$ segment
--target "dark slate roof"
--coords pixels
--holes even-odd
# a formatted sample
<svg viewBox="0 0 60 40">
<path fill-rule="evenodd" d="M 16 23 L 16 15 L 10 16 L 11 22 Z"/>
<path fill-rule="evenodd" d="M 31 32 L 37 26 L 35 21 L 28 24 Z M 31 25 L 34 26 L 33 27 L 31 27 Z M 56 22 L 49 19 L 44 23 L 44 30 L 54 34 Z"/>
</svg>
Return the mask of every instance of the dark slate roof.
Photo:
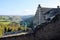
<svg viewBox="0 0 60 40">
<path fill-rule="evenodd" d="M 53 8 L 41 8 L 41 10 L 43 14 L 51 10 Z"/>
<path fill-rule="evenodd" d="M 43 10 L 45 9 L 45 11 L 43 11 L 44 13 L 43 13 L 45 15 L 47 14 L 47 15 L 50 15 L 50 17 L 54 16 L 54 15 L 60 14 L 60 8 L 48 8 L 48 9 L 46 9 L 44 8 Z M 45 12 L 46 11 L 46 12 Z"/>
<path fill-rule="evenodd" d="M 46 14 L 50 12 L 51 11 L 60 12 L 60 7 L 59 9 L 57 8 L 41 8 L 41 12 L 44 14 Z"/>
<path fill-rule="evenodd" d="M 56 8 L 51 9 L 51 10 L 47 11 L 45 14 L 49 14 L 51 12 L 51 13 L 60 13 L 60 8 L 58 9 Z M 52 11 L 52 12 L 51 11 Z"/>
</svg>

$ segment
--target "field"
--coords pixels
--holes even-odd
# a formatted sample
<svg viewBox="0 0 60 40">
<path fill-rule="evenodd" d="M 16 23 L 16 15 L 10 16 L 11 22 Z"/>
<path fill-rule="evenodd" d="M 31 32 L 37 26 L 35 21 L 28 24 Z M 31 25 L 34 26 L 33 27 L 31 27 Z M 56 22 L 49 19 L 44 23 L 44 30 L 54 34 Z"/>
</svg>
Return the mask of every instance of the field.
<svg viewBox="0 0 60 40">
<path fill-rule="evenodd" d="M 21 30 L 25 30 L 25 27 L 19 24 L 14 22 L 4 21 L 0 21 L 0 36 L 1 36 L 5 35 L 3 34 L 7 32 L 12 32 Z"/>
</svg>

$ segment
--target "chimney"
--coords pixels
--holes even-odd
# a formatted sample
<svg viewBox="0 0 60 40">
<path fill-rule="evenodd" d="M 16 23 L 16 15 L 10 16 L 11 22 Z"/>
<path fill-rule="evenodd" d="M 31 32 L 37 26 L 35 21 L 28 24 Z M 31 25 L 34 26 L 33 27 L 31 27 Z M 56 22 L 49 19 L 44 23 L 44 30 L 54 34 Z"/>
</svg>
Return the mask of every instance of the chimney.
<svg viewBox="0 0 60 40">
<path fill-rule="evenodd" d="M 40 4 L 39 3 L 38 8 L 41 8 Z"/>
<path fill-rule="evenodd" d="M 56 7 L 59 8 L 59 6 Z"/>
</svg>

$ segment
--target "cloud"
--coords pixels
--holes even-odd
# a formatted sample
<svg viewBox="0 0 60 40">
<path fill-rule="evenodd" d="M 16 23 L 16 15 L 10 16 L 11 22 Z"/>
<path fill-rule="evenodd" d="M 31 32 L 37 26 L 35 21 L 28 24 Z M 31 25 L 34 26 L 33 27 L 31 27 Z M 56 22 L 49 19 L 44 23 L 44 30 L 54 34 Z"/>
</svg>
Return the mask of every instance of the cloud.
<svg viewBox="0 0 60 40">
<path fill-rule="evenodd" d="M 35 9 L 31 10 L 32 9 L 27 9 L 21 12 L 23 16 L 24 15 L 34 15 L 35 13 Z"/>
</svg>

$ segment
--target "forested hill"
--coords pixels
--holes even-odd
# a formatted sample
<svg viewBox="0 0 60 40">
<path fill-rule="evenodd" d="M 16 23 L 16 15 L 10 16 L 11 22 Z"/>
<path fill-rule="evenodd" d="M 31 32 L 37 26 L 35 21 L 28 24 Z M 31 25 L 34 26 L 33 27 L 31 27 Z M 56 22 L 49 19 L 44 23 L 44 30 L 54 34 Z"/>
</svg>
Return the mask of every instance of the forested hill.
<svg viewBox="0 0 60 40">
<path fill-rule="evenodd" d="M 34 16 L 35 15 L 27 15 L 25 16 L 21 16 L 22 21 L 23 20 L 26 20 Z"/>
</svg>

